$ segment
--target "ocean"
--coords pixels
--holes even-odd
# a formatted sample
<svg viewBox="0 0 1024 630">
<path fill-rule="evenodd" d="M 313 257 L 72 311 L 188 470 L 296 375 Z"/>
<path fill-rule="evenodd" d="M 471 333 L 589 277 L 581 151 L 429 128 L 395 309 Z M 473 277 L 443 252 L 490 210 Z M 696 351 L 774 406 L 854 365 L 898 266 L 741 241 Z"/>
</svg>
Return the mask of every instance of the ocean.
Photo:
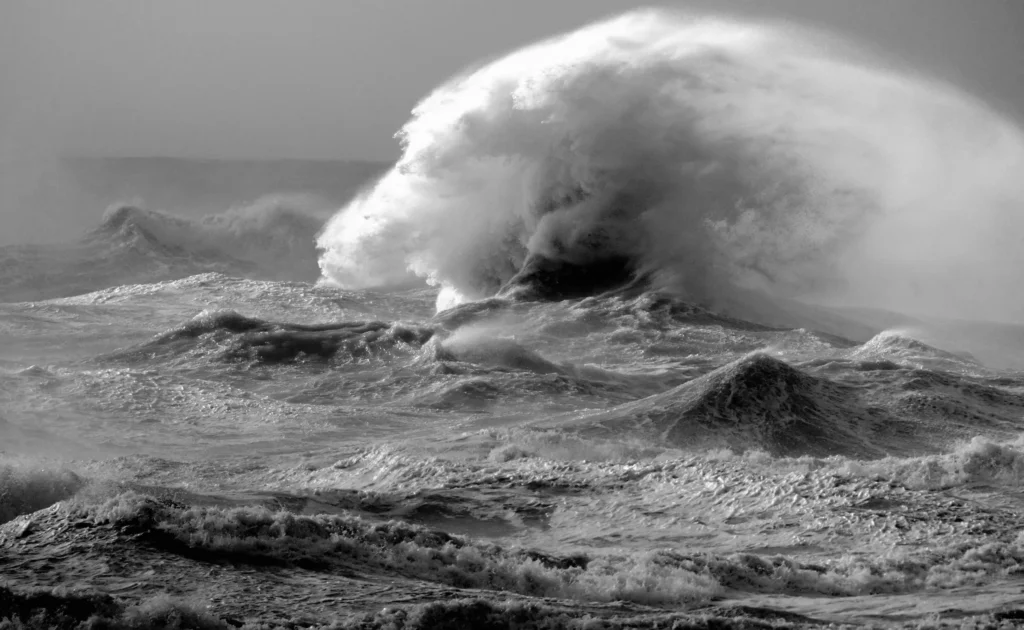
<svg viewBox="0 0 1024 630">
<path fill-rule="evenodd" d="M 821 41 L 789 31 L 646 12 L 615 19 L 511 55 L 452 80 L 420 104 L 401 136 L 404 154 L 397 164 L 236 164 L 138 159 L 77 166 L 106 211 L 75 239 L 0 246 L 0 627 L 630 628 L 1013 627 L 1024 620 L 1024 331 L 1018 294 L 1022 189 L 1011 169 L 987 168 L 1024 155 L 1016 127 L 952 88 L 823 51 Z M 237 173 L 208 179 L 201 193 L 183 171 Z M 871 116 L 884 101 L 890 116 Z M 971 152 L 981 136 L 989 151 Z"/>
</svg>

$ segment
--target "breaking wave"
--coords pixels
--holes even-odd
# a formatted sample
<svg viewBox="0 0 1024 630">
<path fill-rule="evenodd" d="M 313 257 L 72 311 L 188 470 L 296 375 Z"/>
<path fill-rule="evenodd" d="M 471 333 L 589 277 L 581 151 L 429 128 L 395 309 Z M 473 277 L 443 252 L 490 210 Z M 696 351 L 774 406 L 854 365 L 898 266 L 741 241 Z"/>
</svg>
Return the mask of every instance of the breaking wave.
<svg viewBox="0 0 1024 630">
<path fill-rule="evenodd" d="M 260 280 L 314 281 L 319 276 L 315 239 L 325 220 L 301 197 L 275 196 L 199 218 L 189 218 L 126 204 L 112 206 L 106 210 L 99 225 L 74 242 L 48 245 L 22 245 L 0 248 L 0 301 L 39 300 L 76 295 L 117 285 L 173 280 L 201 273 L 214 272 Z"/>
<path fill-rule="evenodd" d="M 279 323 L 248 317 L 231 310 L 202 311 L 180 326 L 157 335 L 149 342 L 112 353 L 107 359 L 133 359 L 141 357 L 150 360 L 195 352 L 210 354 L 222 360 L 237 360 L 271 364 L 304 360 L 337 360 L 343 362 L 387 352 L 397 347 L 419 348 L 431 338 L 433 331 L 429 328 L 376 321 L 341 322 L 311 325 Z"/>
<path fill-rule="evenodd" d="M 375 523 L 350 514 L 305 516 L 259 508 L 227 509 L 177 506 L 129 491 L 98 505 L 73 505 L 69 508 L 97 523 L 112 523 L 137 535 L 150 544 L 182 556 L 266 566 L 296 566 L 311 571 L 350 571 L 355 565 L 372 573 L 408 575 L 457 587 L 588 601 L 621 601 L 652 605 L 705 605 L 729 589 L 743 592 L 838 596 L 948 589 L 969 584 L 984 584 L 1005 573 L 1019 571 L 1024 560 L 1023 537 L 925 554 L 904 553 L 895 557 L 859 558 L 850 556 L 818 565 L 742 552 L 726 556 L 700 552 L 685 553 L 663 550 L 629 554 L 555 556 L 536 551 L 504 548 L 401 521 Z"/>
<path fill-rule="evenodd" d="M 590 295 L 640 279 L 718 309 L 751 289 L 776 296 L 797 296 L 975 317 L 1008 318 L 1024 314 L 1022 300 L 1006 291 L 1024 256 L 1007 235 L 1021 232 L 1024 191 L 1017 176 L 1024 164 L 1024 142 L 1018 128 L 982 104 L 944 84 L 889 70 L 828 36 L 791 27 L 752 25 L 651 10 L 628 14 L 521 50 L 450 80 L 421 102 L 399 135 L 405 151 L 394 169 L 330 220 L 319 240 L 320 266 L 327 282 L 351 288 L 403 283 L 417 276 L 443 287 L 439 307 L 500 293 L 545 299 Z"/>
<path fill-rule="evenodd" d="M 273 197 L 261 200 L 250 206 L 238 207 L 194 220 L 128 205 L 114 206 L 105 212 L 100 226 L 89 234 L 89 239 L 105 241 L 113 245 L 140 247 L 179 256 L 215 259 L 233 259 L 251 264 L 277 279 L 316 278 L 314 240 L 323 223 L 323 218 L 313 214 L 286 198 Z"/>
</svg>

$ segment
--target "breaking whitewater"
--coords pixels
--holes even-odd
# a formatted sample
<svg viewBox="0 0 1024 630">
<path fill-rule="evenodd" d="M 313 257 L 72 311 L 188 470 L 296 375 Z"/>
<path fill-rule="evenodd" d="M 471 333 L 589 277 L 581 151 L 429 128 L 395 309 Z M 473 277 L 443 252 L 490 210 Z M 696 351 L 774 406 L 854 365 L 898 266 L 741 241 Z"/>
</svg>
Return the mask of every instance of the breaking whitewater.
<svg viewBox="0 0 1024 630">
<path fill-rule="evenodd" d="M 197 219 L 121 204 L 75 242 L 0 248 L 0 628 L 170 628 L 783 628 L 827 626 L 1010 627 L 1024 622 L 1024 346 L 1020 295 L 1023 145 L 1014 125 L 950 87 L 889 71 L 819 34 L 642 11 L 539 44 L 457 77 L 423 101 L 401 133 L 403 158 L 330 220 L 279 197 Z"/>
</svg>

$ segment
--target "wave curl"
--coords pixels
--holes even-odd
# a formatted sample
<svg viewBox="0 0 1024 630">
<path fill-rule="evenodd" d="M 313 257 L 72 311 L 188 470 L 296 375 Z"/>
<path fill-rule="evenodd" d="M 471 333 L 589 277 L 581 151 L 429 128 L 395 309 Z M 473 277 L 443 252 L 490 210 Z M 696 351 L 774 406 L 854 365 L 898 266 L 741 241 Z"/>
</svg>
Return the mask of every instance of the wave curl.
<svg viewBox="0 0 1024 630">
<path fill-rule="evenodd" d="M 950 87 L 873 65 L 844 42 L 796 27 L 755 25 L 648 10 L 628 14 L 524 49 L 450 80 L 419 104 L 399 134 L 405 152 L 395 167 L 330 221 L 319 238 L 320 266 L 328 282 L 351 288 L 401 283 L 418 276 L 444 288 L 439 305 L 526 289 L 530 297 L 555 298 L 599 292 L 638 277 L 713 307 L 750 288 L 780 296 L 822 296 L 890 307 L 925 307 L 951 313 L 1005 317 L 1024 312 L 1024 304 L 1004 290 L 1024 256 L 1005 234 L 1006 227 L 1023 227 L 1024 188 L 1012 174 L 1024 166 L 1024 142 L 1018 129 L 985 106 Z"/>
</svg>

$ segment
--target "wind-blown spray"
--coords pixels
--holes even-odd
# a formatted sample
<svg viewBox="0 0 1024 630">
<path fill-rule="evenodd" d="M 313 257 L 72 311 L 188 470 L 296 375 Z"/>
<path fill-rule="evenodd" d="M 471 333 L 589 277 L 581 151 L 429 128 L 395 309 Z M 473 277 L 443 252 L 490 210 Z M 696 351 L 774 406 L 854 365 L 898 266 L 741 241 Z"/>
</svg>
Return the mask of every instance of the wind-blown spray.
<svg viewBox="0 0 1024 630">
<path fill-rule="evenodd" d="M 614 268 L 713 306 L 750 289 L 778 296 L 824 297 L 865 304 L 999 318 L 1024 317 L 1024 299 L 1007 290 L 1023 268 L 1024 141 L 1015 126 L 974 99 L 940 83 L 880 68 L 842 42 L 788 25 L 753 25 L 650 10 L 628 14 L 521 50 L 449 81 L 420 103 L 399 135 L 405 151 L 396 166 L 335 216 L 318 238 L 325 280 L 350 288 L 405 282 L 416 275 L 444 288 L 438 306 L 494 294 L 535 259 L 591 270 L 595 288 L 603 288 L 597 274 L 620 280 Z"/>
</svg>

